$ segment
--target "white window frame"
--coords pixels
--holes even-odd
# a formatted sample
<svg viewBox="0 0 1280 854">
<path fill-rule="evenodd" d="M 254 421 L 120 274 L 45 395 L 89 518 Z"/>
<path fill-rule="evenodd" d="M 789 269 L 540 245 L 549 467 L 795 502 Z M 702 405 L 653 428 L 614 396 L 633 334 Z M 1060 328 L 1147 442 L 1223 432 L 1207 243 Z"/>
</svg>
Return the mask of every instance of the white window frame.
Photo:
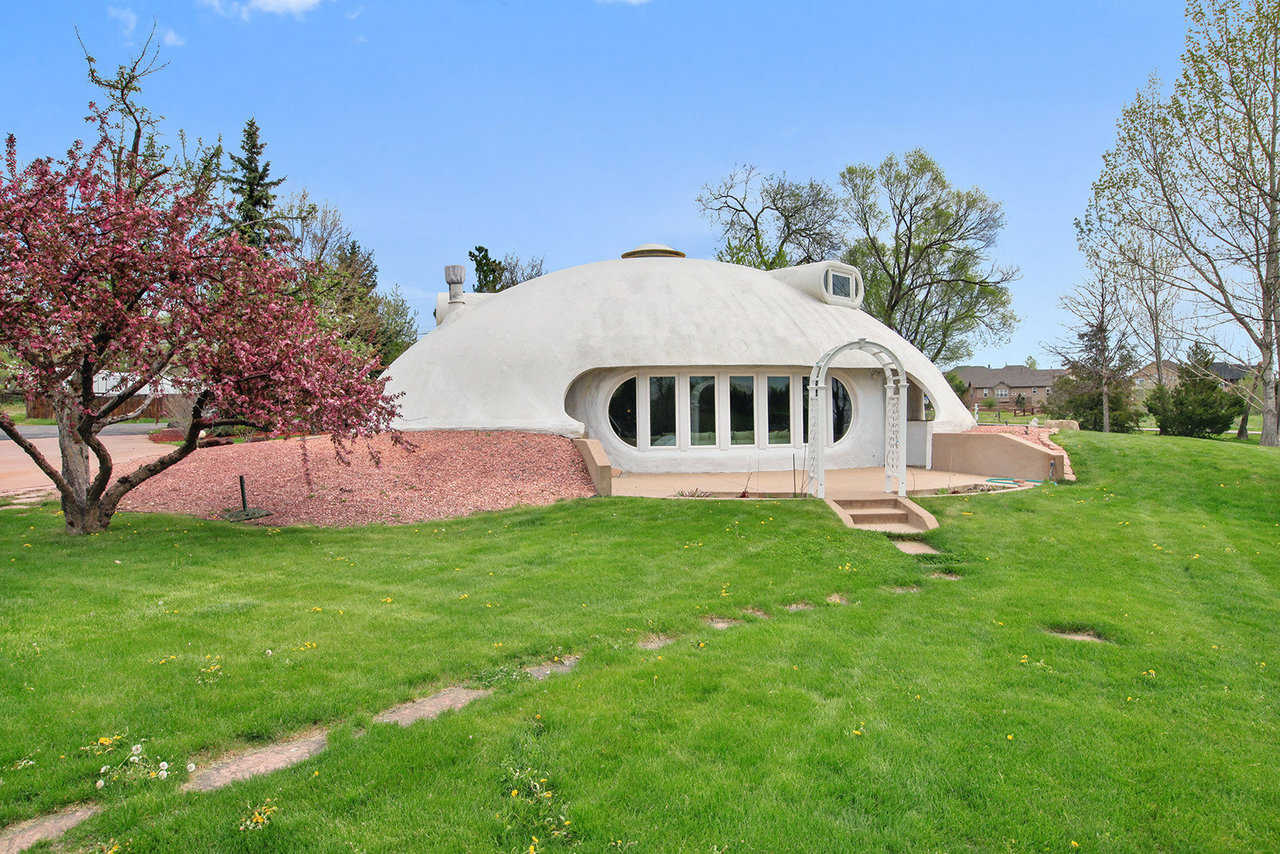
<svg viewBox="0 0 1280 854">
<path fill-rule="evenodd" d="M 859 271 L 851 266 L 836 262 L 831 262 L 823 272 L 822 285 L 824 301 L 830 304 L 846 306 L 854 308 L 860 308 L 864 299 L 865 287 Z M 832 282 L 832 275 L 841 275 L 850 279 L 850 293 L 848 297 L 838 296 L 833 293 Z"/>
<path fill-rule="evenodd" d="M 996 387 L 996 398 L 1009 398 L 1009 389 L 1005 387 Z"/>
<path fill-rule="evenodd" d="M 729 369 L 681 368 L 642 370 L 622 375 L 611 386 L 605 401 L 605 425 L 613 439 L 632 448 L 611 430 L 607 417 L 608 405 L 621 386 L 631 379 L 635 379 L 636 443 L 634 450 L 661 453 L 746 449 L 765 450 L 798 449 L 804 447 L 803 435 L 805 428 L 803 386 L 809 375 L 785 369 L 755 368 Z M 655 377 L 675 377 L 676 441 L 675 446 L 652 446 L 651 441 L 649 381 Z M 716 403 L 715 445 L 691 445 L 690 381 L 693 376 L 714 376 Z M 729 400 L 730 377 L 751 376 L 753 380 L 753 417 L 755 441 L 749 444 L 731 444 Z M 789 384 L 791 442 L 777 444 L 769 443 L 768 418 L 768 380 L 769 376 L 788 377 Z M 856 399 L 853 386 L 845 379 L 832 376 L 832 380 L 839 379 L 855 403 L 854 419 L 842 441 L 853 433 L 857 417 Z M 834 418 L 827 418 L 825 442 L 828 447 L 834 446 Z"/>
</svg>

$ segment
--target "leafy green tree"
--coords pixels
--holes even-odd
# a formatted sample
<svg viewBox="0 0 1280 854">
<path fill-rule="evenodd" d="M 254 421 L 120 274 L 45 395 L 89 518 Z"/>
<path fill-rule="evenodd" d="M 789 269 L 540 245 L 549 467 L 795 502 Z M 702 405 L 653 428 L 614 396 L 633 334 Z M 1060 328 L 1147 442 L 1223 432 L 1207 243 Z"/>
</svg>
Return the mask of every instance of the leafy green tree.
<svg viewBox="0 0 1280 854">
<path fill-rule="evenodd" d="M 1060 377 L 1050 389 L 1045 408 L 1051 417 L 1077 420 L 1083 430 L 1104 431 L 1104 402 L 1101 379 L 1082 368 L 1082 377 L 1071 374 Z M 1107 384 L 1106 407 L 1109 432 L 1131 433 L 1138 425 L 1143 413 L 1133 400 L 1131 380 L 1113 381 Z"/>
<path fill-rule="evenodd" d="M 417 340 L 417 317 L 395 285 L 388 291 L 380 286 L 374 253 L 360 244 L 343 222 L 340 213 L 331 206 L 313 203 L 305 192 L 289 199 L 280 222 L 289 225 L 288 244 L 298 263 L 305 265 L 308 272 L 298 294 L 319 307 L 323 323 L 329 328 L 338 330 L 347 348 L 365 355 L 376 355 L 383 368 Z"/>
<path fill-rule="evenodd" d="M 1027 367 L 1033 370 L 1037 369 L 1037 361 L 1034 356 L 1029 356 L 1025 359 L 1024 363 Z"/>
<path fill-rule="evenodd" d="M 969 388 L 969 384 L 954 371 L 948 371 L 945 375 L 945 377 L 958 398 L 963 399 Z"/>
<path fill-rule="evenodd" d="M 843 220 L 839 197 L 827 184 L 816 180 L 798 181 L 788 179 L 785 174 L 761 175 L 752 165 L 735 167 L 720 183 L 706 185 L 696 200 L 703 215 L 721 227 L 723 244 L 717 253 L 718 260 L 767 270 L 824 260 L 836 256 L 843 244 Z"/>
<path fill-rule="evenodd" d="M 1025 412 L 1027 408 L 1027 399 L 1023 393 L 1020 393 L 1016 395 L 1014 402 L 1015 408 L 1020 412 Z"/>
<path fill-rule="evenodd" d="M 283 235 L 284 227 L 274 215 L 275 203 L 275 191 L 286 179 L 270 177 L 270 162 L 261 159 L 267 145 L 260 138 L 260 131 L 255 119 L 251 117 L 246 121 L 242 134 L 240 154 L 231 153 L 229 157 L 234 168 L 226 173 L 224 180 L 235 201 L 234 218 L 229 224 L 239 235 L 242 242 L 255 247 L 264 247 Z"/>
<path fill-rule="evenodd" d="M 1178 367 L 1179 384 L 1171 393 L 1159 386 L 1148 398 L 1147 407 L 1155 418 L 1162 434 L 1206 438 L 1226 432 L 1244 407 L 1241 397 L 1223 389 L 1218 378 L 1212 373 L 1213 353 L 1201 344 L 1195 344 L 1189 352 L 1186 361 Z"/>
<path fill-rule="evenodd" d="M 416 314 L 405 299 L 398 286 L 394 285 L 388 293 L 374 293 L 374 302 L 376 317 L 373 339 L 373 345 L 379 356 L 380 363 L 387 367 L 418 339 L 417 319 Z"/>
<path fill-rule="evenodd" d="M 1093 209 L 1098 232 L 1112 250 L 1150 280 L 1171 283 L 1196 321 L 1198 335 L 1221 351 L 1248 346 L 1247 362 L 1257 360 L 1260 376 L 1258 405 L 1262 416 L 1261 445 L 1280 446 L 1280 406 L 1276 375 L 1277 331 L 1280 326 L 1280 46 L 1280 3 L 1275 0 L 1186 0 L 1187 31 L 1179 71 L 1168 88 L 1153 79 L 1120 114 L 1114 147 L 1103 156 L 1103 168 L 1093 188 Z M 1140 254 L 1125 250 L 1129 245 L 1142 249 Z"/>
<path fill-rule="evenodd" d="M 543 259 L 538 256 L 524 262 L 517 254 L 509 253 L 501 260 L 492 257 L 488 249 L 481 244 L 467 254 L 473 263 L 476 275 L 473 290 L 478 293 L 495 293 L 503 291 L 521 283 L 543 275 Z"/>
<path fill-rule="evenodd" d="M 971 357 L 975 345 L 1006 342 L 1018 319 L 1013 312 L 1009 284 L 1018 278 L 1018 268 L 996 264 L 990 257 L 1004 223 L 1003 207 L 977 188 L 962 190 L 951 185 L 940 167 L 923 149 L 908 152 L 901 160 L 891 154 L 877 166 L 862 164 L 849 166 L 841 174 L 853 237 L 842 259 L 860 270 L 866 287 L 864 308 L 937 362 L 956 363 Z"/>
</svg>

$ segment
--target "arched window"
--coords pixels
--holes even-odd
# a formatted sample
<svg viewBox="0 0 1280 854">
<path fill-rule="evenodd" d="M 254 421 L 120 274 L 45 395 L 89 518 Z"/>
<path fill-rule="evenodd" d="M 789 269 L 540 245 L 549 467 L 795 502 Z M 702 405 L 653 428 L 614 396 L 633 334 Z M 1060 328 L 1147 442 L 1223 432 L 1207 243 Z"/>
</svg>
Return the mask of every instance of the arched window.
<svg viewBox="0 0 1280 854">
<path fill-rule="evenodd" d="M 609 403 L 608 412 L 610 425 L 616 435 L 625 443 L 633 447 L 637 446 L 637 430 L 636 397 L 637 380 L 633 377 L 622 382 L 613 393 Z"/>
<path fill-rule="evenodd" d="M 846 387 L 839 379 L 829 376 L 829 382 L 832 405 L 832 410 L 830 422 L 834 442 L 839 442 L 847 433 L 852 423 L 853 404 L 852 399 Z M 809 378 L 805 376 L 802 380 L 802 406 L 803 442 L 809 442 Z"/>
<path fill-rule="evenodd" d="M 690 368 L 687 372 L 668 368 L 665 372 L 651 374 L 643 368 L 621 380 L 607 400 L 607 424 L 617 440 L 633 448 L 658 451 L 719 448 L 724 449 L 755 447 L 762 450 L 801 446 L 808 441 L 808 377 L 793 369 L 784 373 L 764 369 L 751 373 Z M 839 442 L 849 434 L 857 405 L 844 381 L 829 376 L 830 414 L 827 420 L 826 443 Z"/>
<path fill-rule="evenodd" d="M 839 442 L 847 433 L 851 424 L 853 404 L 849 392 L 840 380 L 832 378 L 831 385 L 832 413 L 833 440 Z"/>
</svg>

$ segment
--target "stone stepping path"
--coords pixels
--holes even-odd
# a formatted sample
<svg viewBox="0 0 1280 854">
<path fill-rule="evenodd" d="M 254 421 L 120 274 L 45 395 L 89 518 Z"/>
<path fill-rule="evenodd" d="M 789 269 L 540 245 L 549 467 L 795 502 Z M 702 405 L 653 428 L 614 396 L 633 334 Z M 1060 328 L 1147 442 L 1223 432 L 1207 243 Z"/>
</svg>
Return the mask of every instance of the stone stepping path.
<svg viewBox="0 0 1280 854">
<path fill-rule="evenodd" d="M 893 586 L 886 589 L 895 594 L 919 593 L 922 589 L 915 585 L 905 585 L 901 586 Z"/>
<path fill-rule="evenodd" d="M 196 770 L 181 787 L 181 792 L 210 792 L 247 779 L 291 767 L 326 750 L 330 729 L 317 728 L 262 747 L 229 754 L 207 767 Z M 41 842 L 55 840 L 72 828 L 102 811 L 102 805 L 86 804 L 16 824 L 0 831 L 0 854 L 17 854 Z M 394 723 L 405 727 L 419 720 L 431 720 L 446 711 L 461 709 L 476 700 L 491 695 L 493 689 L 474 689 L 455 684 L 427 696 L 395 706 L 373 717 L 376 723 Z M 540 682 L 553 674 L 568 673 L 581 660 L 579 655 L 570 655 L 522 668 L 533 679 Z"/>
<path fill-rule="evenodd" d="M 493 693 L 491 689 L 472 689 L 453 685 L 434 694 L 398 705 L 375 716 L 373 720 L 378 723 L 397 723 L 405 727 L 419 720 L 431 720 L 446 711 L 461 709 L 475 700 L 488 696 Z"/>
<path fill-rule="evenodd" d="M 783 607 L 789 612 L 797 612 L 809 610 L 813 609 L 813 605 L 807 602 L 794 602 Z"/>
<path fill-rule="evenodd" d="M 705 621 L 711 628 L 718 630 L 725 630 L 738 625 L 743 624 L 741 620 L 730 618 L 712 616 L 708 616 Z"/>
<path fill-rule="evenodd" d="M 293 766 L 323 751 L 327 747 L 328 729 L 319 729 L 265 747 L 227 757 L 208 767 L 197 771 L 182 787 L 182 791 L 211 791 L 241 780 Z M 372 719 L 377 723 L 395 723 L 406 727 L 419 720 L 432 720 L 447 711 L 462 709 L 474 701 L 492 695 L 492 689 L 475 689 L 455 684 L 427 696 L 397 705 L 378 714 Z M 571 655 L 523 668 L 532 679 L 540 681 L 555 673 L 568 673 L 578 662 L 581 656 Z"/>
<path fill-rule="evenodd" d="M 103 807 L 96 804 L 87 804 L 68 808 L 52 814 L 31 819 L 11 826 L 0 832 L 0 854 L 17 854 L 42 842 L 55 840 L 67 831 L 99 813 Z"/>
<path fill-rule="evenodd" d="M 557 656 L 549 662 L 524 668 L 527 673 L 535 680 L 540 681 L 553 674 L 567 673 L 574 668 L 580 659 L 578 655 L 570 655 L 562 658 Z"/>
<path fill-rule="evenodd" d="M 224 758 L 206 768 L 197 770 L 181 787 L 181 791 L 209 792 L 258 775 L 272 772 L 295 765 L 323 751 L 327 747 L 328 729 L 321 729 L 297 737 Z"/>
<path fill-rule="evenodd" d="M 1103 644 L 1112 642 L 1092 630 L 1086 629 L 1077 631 L 1049 628 L 1045 632 L 1053 636 L 1076 641 L 1098 643 Z"/>
<path fill-rule="evenodd" d="M 749 607 L 743 609 L 743 613 L 759 619 L 770 619 L 770 616 L 764 611 L 758 608 Z"/>
<path fill-rule="evenodd" d="M 901 552 L 911 555 L 925 555 L 940 554 L 939 550 L 925 542 L 917 540 L 912 540 L 894 539 L 893 543 Z"/>
<path fill-rule="evenodd" d="M 674 642 L 676 638 L 666 635 L 650 635 L 638 641 L 637 646 L 642 649 L 651 651 L 663 648 Z"/>
<path fill-rule="evenodd" d="M 826 597 L 825 601 L 830 604 L 841 605 L 847 605 L 848 601 L 845 597 L 837 593 L 833 593 Z"/>
</svg>

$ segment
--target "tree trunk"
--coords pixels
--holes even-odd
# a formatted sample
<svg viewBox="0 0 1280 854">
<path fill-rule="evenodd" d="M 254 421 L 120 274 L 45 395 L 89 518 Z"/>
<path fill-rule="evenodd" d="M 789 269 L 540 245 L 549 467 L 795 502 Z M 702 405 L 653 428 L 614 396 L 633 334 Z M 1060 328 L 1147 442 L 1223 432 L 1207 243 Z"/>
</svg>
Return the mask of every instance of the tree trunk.
<svg viewBox="0 0 1280 854">
<path fill-rule="evenodd" d="M 89 448 L 80 438 L 77 427 L 79 405 L 72 393 L 66 392 L 55 397 L 51 402 L 57 424 L 62 476 L 65 482 L 65 488 L 60 489 L 62 510 L 67 531 L 78 534 L 95 532 L 84 528 L 85 516 L 88 505 L 88 491 L 90 483 Z"/>
<path fill-rule="evenodd" d="M 79 433 L 80 404 L 73 394 L 60 395 L 52 402 L 57 422 L 62 475 L 66 485 L 66 489 L 59 489 L 66 533 L 81 535 L 97 533 L 106 530 L 114 514 L 118 501 L 107 503 L 100 497 L 91 496 L 92 479 L 90 465 L 91 449 Z"/>
<path fill-rule="evenodd" d="M 1280 442 L 1280 432 L 1277 420 L 1277 401 L 1276 386 L 1271 356 L 1269 353 L 1264 360 L 1262 372 L 1263 397 L 1262 406 L 1262 426 L 1260 444 L 1266 446 L 1277 446 Z"/>
<path fill-rule="evenodd" d="M 1162 337 L 1159 323 L 1158 298 L 1153 287 L 1152 299 L 1154 308 L 1151 314 L 1153 337 L 1153 349 L 1155 360 L 1157 384 L 1160 388 L 1165 386 L 1165 381 L 1163 367 L 1163 358 Z M 1155 277 L 1153 273 L 1153 282 Z"/>
<path fill-rule="evenodd" d="M 1108 381 L 1104 379 L 1101 386 L 1102 392 L 1102 432 L 1106 433 L 1110 433 L 1110 409 Z"/>
<path fill-rule="evenodd" d="M 105 507 L 101 501 L 97 501 L 80 505 L 70 505 L 64 497 L 63 504 L 65 527 L 68 534 L 82 535 L 98 533 L 107 530 L 114 512 Z"/>
<path fill-rule="evenodd" d="M 1248 438 L 1248 424 L 1251 408 L 1249 399 L 1245 397 L 1244 404 L 1244 409 L 1242 414 L 1237 432 L 1237 439 L 1244 440 Z"/>
</svg>

